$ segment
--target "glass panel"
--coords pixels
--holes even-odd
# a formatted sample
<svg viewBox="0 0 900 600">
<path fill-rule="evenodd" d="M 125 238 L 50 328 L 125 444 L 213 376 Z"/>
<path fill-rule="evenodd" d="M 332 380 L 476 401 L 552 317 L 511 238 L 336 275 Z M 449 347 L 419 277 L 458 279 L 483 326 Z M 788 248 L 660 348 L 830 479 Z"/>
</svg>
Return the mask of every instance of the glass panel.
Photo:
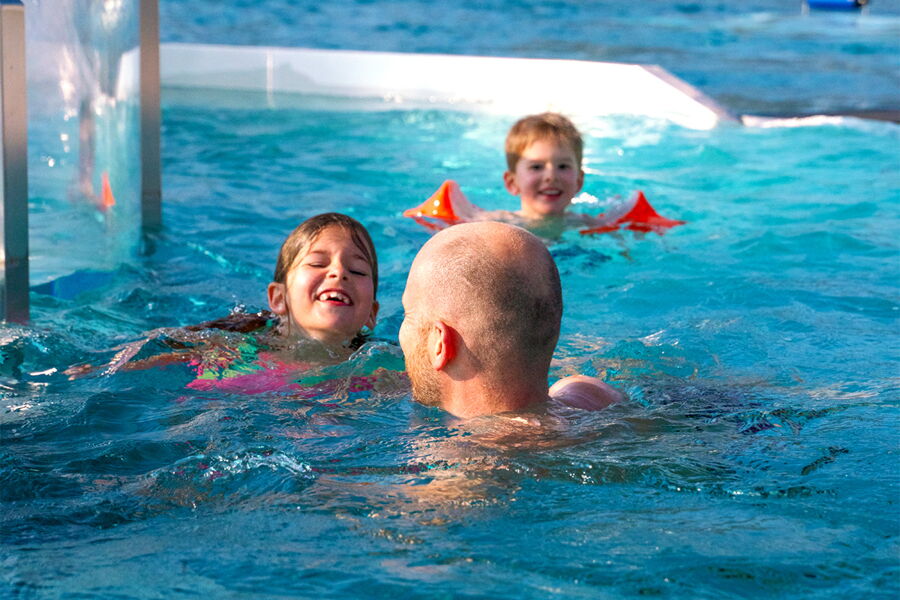
<svg viewBox="0 0 900 600">
<path fill-rule="evenodd" d="M 26 0 L 26 40 L 29 104 L 29 190 L 32 284 L 39 284 L 82 269 L 111 270 L 133 253 L 137 245 L 140 222 L 139 190 L 140 160 L 137 70 L 139 38 L 138 0 Z"/>
</svg>

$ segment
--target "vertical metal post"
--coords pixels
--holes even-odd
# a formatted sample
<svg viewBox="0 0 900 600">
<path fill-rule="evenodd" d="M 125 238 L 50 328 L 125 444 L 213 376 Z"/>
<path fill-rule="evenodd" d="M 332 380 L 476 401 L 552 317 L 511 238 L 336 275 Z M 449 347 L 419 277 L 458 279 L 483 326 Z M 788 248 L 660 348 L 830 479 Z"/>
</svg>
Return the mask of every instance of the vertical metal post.
<svg viewBox="0 0 900 600">
<path fill-rule="evenodd" d="M 0 320 L 25 323 L 29 318 L 28 200 L 27 169 L 27 98 L 25 60 L 25 31 L 24 4 L 19 0 L 0 0 L 0 171 L 0 272 Z"/>
<path fill-rule="evenodd" d="M 141 133 L 141 201 L 142 227 L 145 233 L 160 229 L 162 223 L 161 200 L 161 170 L 160 147 L 161 117 L 159 49 L 159 21 L 158 0 L 140 0 L 140 111 Z"/>
</svg>

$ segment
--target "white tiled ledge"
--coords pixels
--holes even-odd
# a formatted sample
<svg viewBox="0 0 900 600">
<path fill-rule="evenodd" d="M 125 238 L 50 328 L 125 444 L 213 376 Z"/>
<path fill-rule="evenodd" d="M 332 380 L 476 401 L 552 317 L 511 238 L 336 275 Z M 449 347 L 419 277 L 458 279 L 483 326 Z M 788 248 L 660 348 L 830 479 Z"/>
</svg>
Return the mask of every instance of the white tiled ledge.
<svg viewBox="0 0 900 600">
<path fill-rule="evenodd" d="M 184 44 L 169 43 L 161 45 L 161 76 L 163 88 L 202 88 L 382 99 L 389 109 L 409 104 L 463 104 L 460 109 L 518 115 L 553 110 L 578 118 L 622 114 L 664 119 L 692 129 L 709 129 L 724 121 L 737 122 L 727 111 L 693 87 L 656 66 L 569 60 L 508 58 L 269 47 Z"/>
</svg>

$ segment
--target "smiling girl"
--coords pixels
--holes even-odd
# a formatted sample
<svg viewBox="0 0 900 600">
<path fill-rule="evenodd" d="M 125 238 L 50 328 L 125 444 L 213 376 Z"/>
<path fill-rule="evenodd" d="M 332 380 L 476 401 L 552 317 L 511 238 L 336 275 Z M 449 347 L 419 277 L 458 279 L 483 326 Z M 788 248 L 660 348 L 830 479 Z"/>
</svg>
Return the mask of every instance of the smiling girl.
<svg viewBox="0 0 900 600">
<path fill-rule="evenodd" d="M 364 328 L 373 329 L 378 310 L 376 295 L 378 276 L 377 259 L 373 243 L 366 229 L 356 219 L 337 213 L 326 213 L 311 218 L 300 225 L 291 233 L 281 247 L 272 282 L 268 286 L 268 300 L 270 309 L 279 319 L 278 331 L 283 335 L 304 337 L 316 340 L 334 351 L 343 348 L 355 349 L 365 340 Z"/>
<path fill-rule="evenodd" d="M 268 342 L 271 347 L 304 348 L 304 359 L 319 358 L 312 362 L 329 363 L 346 358 L 363 344 L 374 326 L 379 306 L 377 301 L 378 265 L 374 245 L 365 227 L 353 218 L 339 213 L 324 213 L 306 220 L 293 230 L 281 246 L 272 281 L 266 289 L 271 314 L 239 315 L 204 324 L 199 327 L 243 331 L 261 330 L 264 339 L 266 330 L 281 339 L 278 343 Z M 243 391 L 263 391 L 290 384 L 297 371 L 314 366 L 282 352 L 257 351 L 254 343 L 239 359 L 223 368 L 207 353 L 192 360 L 199 377 L 188 386 L 195 389 L 226 388 Z M 325 356 L 315 350 L 317 346 L 326 351 Z"/>
<path fill-rule="evenodd" d="M 196 378 L 187 386 L 194 389 L 225 389 L 250 393 L 272 390 L 284 386 L 292 387 L 298 372 L 342 361 L 363 344 L 374 327 L 379 305 L 376 300 L 378 265 L 374 245 L 365 227 L 353 218 L 339 213 L 324 213 L 306 220 L 293 230 L 281 246 L 272 281 L 266 289 L 271 312 L 264 311 L 256 314 L 236 313 L 220 319 L 182 328 L 154 330 L 144 339 L 121 346 L 101 374 L 110 375 L 120 370 L 146 369 L 176 363 L 189 363 Z M 175 351 L 138 358 L 154 339 Z M 78 365 L 65 371 L 74 378 L 96 371 L 92 365 Z"/>
</svg>

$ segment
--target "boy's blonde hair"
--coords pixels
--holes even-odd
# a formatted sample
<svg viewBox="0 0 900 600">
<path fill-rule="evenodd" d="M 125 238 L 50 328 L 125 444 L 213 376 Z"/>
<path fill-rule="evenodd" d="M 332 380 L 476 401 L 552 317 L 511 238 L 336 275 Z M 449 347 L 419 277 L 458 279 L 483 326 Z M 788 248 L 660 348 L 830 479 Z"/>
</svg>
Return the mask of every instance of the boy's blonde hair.
<svg viewBox="0 0 900 600">
<path fill-rule="evenodd" d="M 518 162 L 526 148 L 536 141 L 549 139 L 559 143 L 564 143 L 569 145 L 575 154 L 577 161 L 578 168 L 581 168 L 583 145 L 582 137 L 577 129 L 569 119 L 558 113 L 547 112 L 539 114 L 526 116 L 515 123 L 510 130 L 506 139 L 505 147 L 508 169 L 514 172 Z"/>
</svg>

